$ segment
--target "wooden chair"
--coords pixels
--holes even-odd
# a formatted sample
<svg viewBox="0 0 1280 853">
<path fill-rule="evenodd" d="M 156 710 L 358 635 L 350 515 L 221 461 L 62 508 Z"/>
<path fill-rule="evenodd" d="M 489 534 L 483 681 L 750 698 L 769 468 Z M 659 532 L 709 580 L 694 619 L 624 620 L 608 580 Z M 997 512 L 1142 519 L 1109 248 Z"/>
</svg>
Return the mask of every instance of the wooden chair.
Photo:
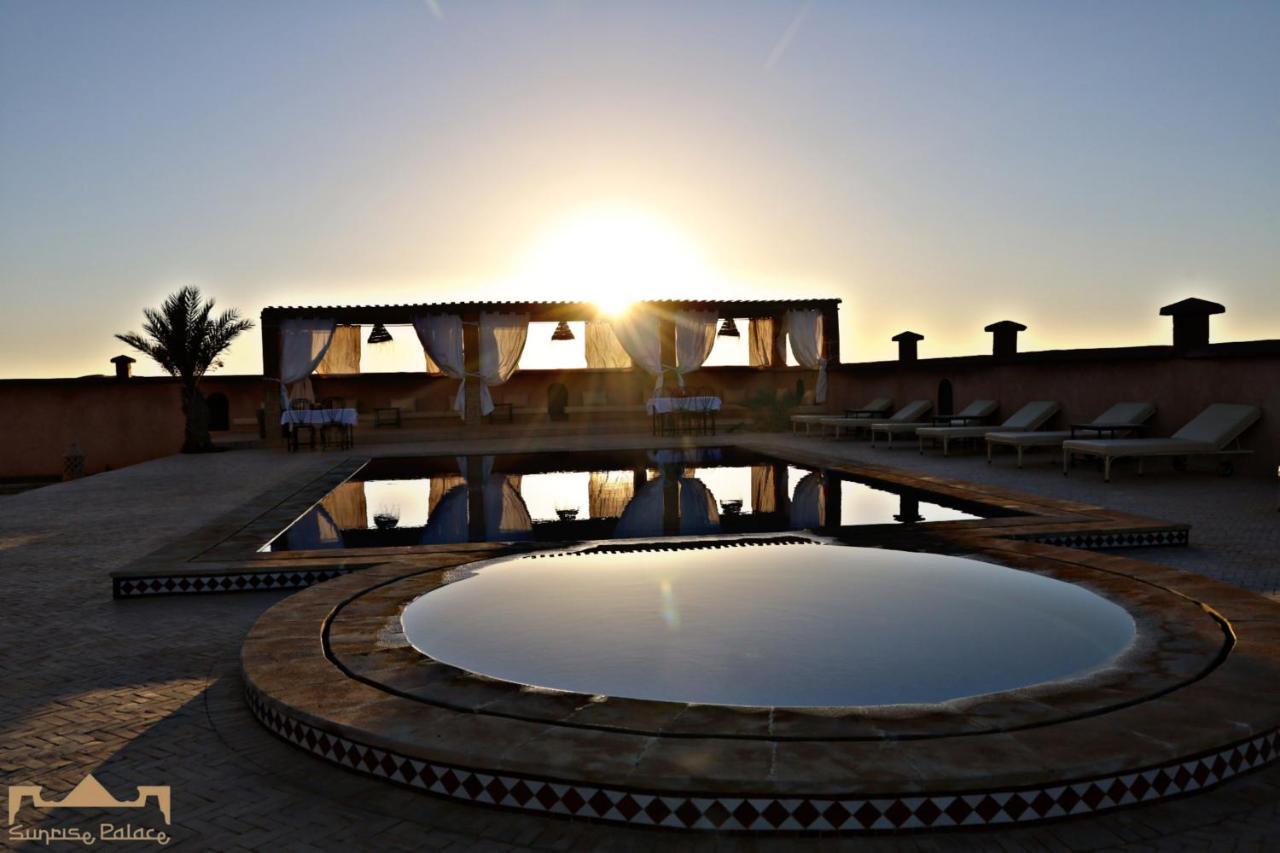
<svg viewBox="0 0 1280 853">
<path fill-rule="evenodd" d="M 345 449 L 350 446 L 350 428 L 342 423 L 341 417 L 346 404 L 344 400 L 336 398 L 329 398 L 321 401 L 318 407 L 323 413 L 321 423 L 320 432 L 321 446 L 326 449 L 332 444 L 341 449 Z"/>
<path fill-rule="evenodd" d="M 301 447 L 301 435 L 305 431 L 308 438 L 308 446 L 314 450 L 316 446 L 317 431 L 314 422 L 298 420 L 290 422 L 288 447 L 291 452 L 295 452 Z M 304 399 L 295 399 L 290 401 L 290 411 L 295 412 L 310 412 L 314 407 L 313 401 Z"/>
</svg>

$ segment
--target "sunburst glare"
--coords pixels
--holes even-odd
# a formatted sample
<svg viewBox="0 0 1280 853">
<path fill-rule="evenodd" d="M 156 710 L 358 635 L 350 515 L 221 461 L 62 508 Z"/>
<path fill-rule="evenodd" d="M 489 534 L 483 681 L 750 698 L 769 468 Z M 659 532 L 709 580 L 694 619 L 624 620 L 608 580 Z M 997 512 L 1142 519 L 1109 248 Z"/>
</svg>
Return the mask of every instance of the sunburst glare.
<svg viewBox="0 0 1280 853">
<path fill-rule="evenodd" d="M 586 207 L 558 221 L 536 237 L 518 266 L 517 285 L 532 298 L 578 298 L 592 301 L 612 316 L 623 312 L 635 299 L 696 294 L 703 296 L 713 295 L 721 289 L 721 283 L 695 244 L 666 219 L 643 210 L 616 206 Z"/>
</svg>

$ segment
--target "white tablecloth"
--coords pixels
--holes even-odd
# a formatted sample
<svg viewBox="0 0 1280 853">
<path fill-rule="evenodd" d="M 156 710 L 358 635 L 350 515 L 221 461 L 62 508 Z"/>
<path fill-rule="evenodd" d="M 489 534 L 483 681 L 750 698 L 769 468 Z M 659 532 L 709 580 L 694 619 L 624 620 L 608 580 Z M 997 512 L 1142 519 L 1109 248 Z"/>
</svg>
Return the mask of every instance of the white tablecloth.
<svg viewBox="0 0 1280 853">
<path fill-rule="evenodd" d="M 713 396 L 697 396 L 695 397 L 658 397 L 650 398 L 646 403 L 646 408 L 649 415 L 670 413 L 676 411 L 691 411 L 700 412 L 713 411 L 718 412 L 721 408 L 721 398 Z"/>
<path fill-rule="evenodd" d="M 355 408 L 344 408 L 342 409 L 302 410 L 290 410 L 282 412 L 281 419 L 281 425 L 299 424 L 309 424 L 318 426 L 328 423 L 338 423 L 345 426 L 357 426 L 358 414 Z"/>
</svg>

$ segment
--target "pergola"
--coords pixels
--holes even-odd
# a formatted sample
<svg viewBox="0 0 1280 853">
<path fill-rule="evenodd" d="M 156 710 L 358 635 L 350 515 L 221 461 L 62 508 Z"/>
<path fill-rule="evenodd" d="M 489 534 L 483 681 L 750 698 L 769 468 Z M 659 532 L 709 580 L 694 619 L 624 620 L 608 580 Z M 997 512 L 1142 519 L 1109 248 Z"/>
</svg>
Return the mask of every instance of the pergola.
<svg viewBox="0 0 1280 853">
<path fill-rule="evenodd" d="M 286 321 L 319 318 L 341 325 L 412 325 L 416 318 L 453 314 L 461 319 L 466 373 L 473 374 L 479 370 L 479 335 L 477 324 L 482 314 L 527 315 L 529 322 L 593 321 L 606 320 L 610 315 L 595 303 L 584 301 L 470 301 L 388 305 L 307 306 L 267 307 L 261 313 L 263 376 L 269 380 L 281 378 L 281 327 Z M 822 354 L 829 366 L 840 363 L 838 314 L 839 298 L 815 299 L 723 300 L 641 300 L 630 304 L 629 312 L 650 312 L 656 316 L 662 364 L 674 364 L 676 346 L 676 317 L 682 312 L 713 312 L 718 319 L 773 319 L 774 336 L 770 364 L 785 365 L 786 343 L 783 320 L 790 311 L 815 310 L 821 314 L 824 344 Z M 480 422 L 477 383 L 466 382 L 466 422 Z M 272 409 L 280 404 L 268 395 L 268 423 L 274 423 Z"/>
</svg>

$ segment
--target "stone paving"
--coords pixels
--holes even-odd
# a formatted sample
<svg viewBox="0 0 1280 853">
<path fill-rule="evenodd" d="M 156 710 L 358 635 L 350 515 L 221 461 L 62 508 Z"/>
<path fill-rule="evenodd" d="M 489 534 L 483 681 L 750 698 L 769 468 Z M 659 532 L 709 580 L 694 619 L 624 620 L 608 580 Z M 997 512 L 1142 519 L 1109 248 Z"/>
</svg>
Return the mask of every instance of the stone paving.
<svg viewBox="0 0 1280 853">
<path fill-rule="evenodd" d="M 69 483 L 0 498 L 0 578 L 6 592 L 0 611 L 0 772 L 6 784 L 41 784 L 50 798 L 61 798 L 91 770 L 118 798 L 132 797 L 137 784 L 173 786 L 172 848 L 234 850 L 450 849 L 455 850 L 843 849 L 1008 850 L 1184 849 L 1267 850 L 1280 838 L 1280 768 L 1271 768 L 1179 802 L 1013 831 L 948 833 L 872 839 L 785 839 L 669 834 L 526 816 L 445 802 L 340 771 L 277 740 L 254 722 L 242 701 L 237 652 L 249 625 L 285 592 L 112 601 L 106 576 L 274 487 L 313 479 L 342 459 L 342 455 L 238 451 L 214 456 L 175 456 Z M 1124 552 L 1223 579 L 1274 597 L 1280 593 L 1280 523 L 1273 480 L 1153 472 L 1141 480 L 1123 471 L 1110 486 L 1086 468 L 1068 479 L 1036 461 L 1023 473 L 1005 461 L 989 468 L 978 457 L 943 458 L 791 436 L 741 437 L 734 441 L 784 445 L 1032 491 L 1194 524 L 1192 548 Z M 23 810 L 20 822 L 90 822 L 91 812 Z M 163 826 L 141 811 L 126 816 L 138 825 Z M 603 447 L 615 439 L 598 436 L 573 442 Z"/>
</svg>

